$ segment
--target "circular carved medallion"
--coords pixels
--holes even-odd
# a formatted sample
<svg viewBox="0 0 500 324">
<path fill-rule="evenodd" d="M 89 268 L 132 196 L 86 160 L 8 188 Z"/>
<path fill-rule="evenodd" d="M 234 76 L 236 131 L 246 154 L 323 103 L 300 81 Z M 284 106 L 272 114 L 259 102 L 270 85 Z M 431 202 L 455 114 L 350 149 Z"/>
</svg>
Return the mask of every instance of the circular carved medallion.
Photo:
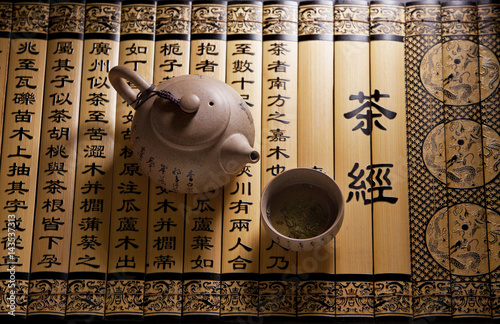
<svg viewBox="0 0 500 324">
<path fill-rule="evenodd" d="M 500 265 L 500 216 L 496 211 L 484 208 L 478 205 L 470 203 L 463 203 L 443 208 L 433 215 L 427 225 L 425 234 L 427 247 L 434 260 L 446 269 L 457 275 L 470 276 L 481 275 L 494 270 Z M 491 252 L 488 254 L 488 247 Z"/>
<path fill-rule="evenodd" d="M 430 48 L 423 57 L 420 67 L 420 77 L 424 86 L 428 92 L 438 100 L 445 100 L 448 105 L 464 105 L 473 104 L 490 96 L 498 86 L 500 79 L 499 75 L 500 65 L 498 60 L 493 52 L 487 48 L 470 41 L 464 40 L 452 40 L 442 44 L 438 44 Z M 443 57 L 443 46 L 445 49 L 445 54 Z M 448 71 L 443 76 L 443 70 Z"/>
<path fill-rule="evenodd" d="M 431 130 L 425 139 L 422 150 L 424 162 L 429 171 L 439 180 L 452 188 L 473 188 L 478 187 L 493 180 L 500 173 L 500 135 L 494 131 L 491 127 L 469 120 L 455 120 L 444 124 L 440 124 Z"/>
</svg>

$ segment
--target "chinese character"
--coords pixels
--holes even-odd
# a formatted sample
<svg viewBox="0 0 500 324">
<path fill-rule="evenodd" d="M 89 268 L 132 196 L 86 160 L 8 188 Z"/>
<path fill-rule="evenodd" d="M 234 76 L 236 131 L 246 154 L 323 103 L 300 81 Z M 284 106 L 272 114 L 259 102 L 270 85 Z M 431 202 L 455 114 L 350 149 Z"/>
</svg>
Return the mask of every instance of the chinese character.
<svg viewBox="0 0 500 324">
<path fill-rule="evenodd" d="M 132 257 L 130 260 L 128 255 L 125 255 L 125 257 L 123 260 L 120 256 L 118 259 L 116 266 L 117 270 L 119 268 L 135 268 L 136 264 L 135 263 L 135 257 Z"/>
<path fill-rule="evenodd" d="M 241 200 L 237 201 L 239 202 L 231 202 L 230 205 L 235 205 L 231 207 L 228 208 L 231 210 L 235 209 L 237 210 L 233 213 L 237 214 L 241 211 L 242 211 L 246 214 L 248 214 L 248 207 L 254 203 L 250 202 L 244 202 Z"/>
<path fill-rule="evenodd" d="M 210 242 L 212 238 L 207 236 L 196 236 L 194 237 L 193 238 L 193 243 L 191 246 L 193 250 L 198 248 L 201 250 L 205 249 L 210 250 L 215 246 L 211 244 L 210 243 Z"/>
<path fill-rule="evenodd" d="M 167 265 L 169 269 L 173 266 L 171 265 L 175 265 L 175 261 L 173 260 L 173 256 L 167 255 L 165 256 L 162 255 L 155 257 L 153 264 L 159 269 L 161 265 L 164 271 L 166 268 Z"/>
<path fill-rule="evenodd" d="M 30 174 L 31 167 L 26 166 L 26 164 L 24 163 L 20 166 L 17 165 L 17 163 L 12 163 L 14 164 L 9 167 L 9 172 L 7 175 L 11 177 L 14 176 L 29 176 Z"/>
<path fill-rule="evenodd" d="M 91 54 L 99 55 L 100 54 L 109 55 L 109 51 L 111 48 L 109 43 L 99 42 L 101 43 L 93 43 L 93 47 L 90 53 Z"/>
<path fill-rule="evenodd" d="M 65 224 L 62 221 L 61 223 L 60 218 L 51 217 L 53 218 L 47 218 L 43 217 L 42 222 L 42 223 L 44 226 L 44 231 L 52 230 L 57 231 L 58 231 L 60 226 Z"/>
<path fill-rule="evenodd" d="M 79 246 L 83 246 L 82 250 L 83 249 L 86 249 L 91 248 L 89 249 L 95 250 L 95 246 L 99 246 L 102 244 L 97 241 L 97 240 L 98 237 L 94 235 L 87 236 L 89 235 L 84 235 L 82 236 L 81 237 L 81 242 L 76 245 Z"/>
<path fill-rule="evenodd" d="M 14 96 L 13 100 L 16 104 L 25 105 L 33 105 L 35 102 L 36 101 L 35 94 L 30 92 L 24 92 L 22 93 L 15 93 Z"/>
<path fill-rule="evenodd" d="M 289 124 L 290 122 L 290 121 L 283 119 L 281 119 L 281 117 L 285 117 L 286 115 L 277 111 L 274 112 L 276 113 L 269 114 L 269 118 L 267 118 L 267 121 L 276 121 L 285 124 Z"/>
<path fill-rule="evenodd" d="M 98 231 L 99 229 L 99 225 L 103 223 L 103 222 L 96 217 L 85 217 L 87 218 L 82 218 L 81 222 L 78 224 L 81 230 L 86 231 L 88 230 L 93 231 Z"/>
<path fill-rule="evenodd" d="M 135 200 L 135 199 L 126 199 L 122 200 L 122 206 L 116 211 L 124 211 L 128 213 L 128 212 L 133 211 L 138 211 L 142 210 L 139 208 L 134 204 Z"/>
<path fill-rule="evenodd" d="M 249 60 L 237 60 L 233 62 L 233 73 L 239 72 L 243 73 L 247 71 L 252 72 L 254 72 L 254 70 L 250 68 L 253 63 L 248 61 Z"/>
<path fill-rule="evenodd" d="M 228 260 L 228 263 L 232 263 L 233 265 L 233 269 L 236 270 L 242 270 L 246 269 L 247 263 L 251 263 L 254 262 L 250 260 L 242 257 L 239 254 L 238 257 L 235 258 L 231 260 Z"/>
<path fill-rule="evenodd" d="M 169 218 L 166 220 L 165 220 L 162 218 L 160 218 L 160 220 L 156 222 L 156 224 L 152 226 L 156 229 L 153 230 L 156 232 L 162 231 L 165 226 L 168 233 L 170 231 L 170 227 L 176 227 L 177 225 L 174 221 Z"/>
<path fill-rule="evenodd" d="M 356 119 L 362 119 L 352 130 L 354 131 L 360 129 L 366 135 L 370 135 L 372 131 L 372 123 L 374 119 L 379 117 L 384 116 L 391 120 L 395 118 L 397 114 L 396 113 L 385 108 L 376 103 L 382 98 L 389 98 L 389 94 L 381 94 L 377 88 L 372 96 L 365 96 L 363 92 L 360 91 L 357 95 L 350 95 L 349 100 L 358 100 L 360 104 L 366 100 L 369 100 L 357 108 L 349 112 L 344 114 L 345 119 L 350 119 L 356 116 Z M 376 119 L 374 123 L 379 129 L 386 130 L 386 128 Z M 373 113 L 371 108 L 373 107 L 381 113 Z M 368 109 L 366 114 L 360 113 L 366 108 Z M 366 120 L 366 127 L 362 128 L 365 124 Z M 375 102 L 370 99 L 374 98 Z"/>
<path fill-rule="evenodd" d="M 30 54 L 34 55 L 38 55 L 39 53 L 35 48 L 37 44 L 32 44 L 32 42 L 25 42 L 20 44 L 19 43 L 19 48 L 17 52 L 15 53 L 20 54 L 22 54 L 26 52 L 27 50 Z"/>
<path fill-rule="evenodd" d="M 32 115 L 36 114 L 26 109 L 25 111 L 18 110 L 17 112 L 14 112 L 11 114 L 15 116 L 15 121 L 16 123 L 21 122 L 31 123 Z"/>
<path fill-rule="evenodd" d="M 235 246 L 229 249 L 229 251 L 231 251 L 235 249 L 239 246 L 240 246 L 248 252 L 252 251 L 254 249 L 246 245 L 244 245 L 241 241 L 241 237 L 238 237 L 238 240 Z"/>
<path fill-rule="evenodd" d="M 175 250 L 176 248 L 176 237 L 172 236 L 164 236 L 160 237 L 157 237 L 154 241 L 153 249 L 154 247 L 158 250 L 170 249 Z"/>
<path fill-rule="evenodd" d="M 267 51 L 270 52 L 272 56 L 273 55 L 278 56 L 282 55 L 286 55 L 286 52 L 290 52 L 291 51 L 285 48 L 288 45 L 284 43 L 275 43 L 270 45 L 272 47 Z"/>
<path fill-rule="evenodd" d="M 240 182 L 236 182 L 236 189 L 232 192 L 229 193 L 232 195 L 233 195 L 239 192 L 240 190 Z M 247 195 L 251 196 L 251 182 L 248 182 L 247 185 Z M 244 195 L 245 193 L 245 182 L 241 183 L 241 194 Z"/>
<path fill-rule="evenodd" d="M 72 47 L 73 43 L 71 42 L 57 42 L 57 44 L 55 52 L 52 54 L 64 54 L 62 53 L 72 54 L 74 50 L 73 45 Z"/>
<path fill-rule="evenodd" d="M 200 56 L 204 54 L 217 56 L 220 53 L 216 52 L 216 46 L 215 44 L 207 43 L 208 44 L 203 43 L 202 44 L 198 46 L 198 52 L 195 54 Z"/>
<path fill-rule="evenodd" d="M 251 44 L 247 44 L 243 43 L 244 44 L 236 44 L 235 52 L 231 55 L 251 55 L 251 56 L 255 55 L 255 53 L 250 51 L 251 49 Z"/>
<path fill-rule="evenodd" d="M 90 198 L 92 199 L 85 198 L 82 202 L 81 201 L 82 205 L 80 208 L 84 212 L 103 212 L 104 199 L 100 199 Z"/>
<path fill-rule="evenodd" d="M 351 190 L 348 195 L 347 202 L 351 201 L 355 197 L 357 202 L 361 196 L 365 205 L 377 202 L 387 202 L 393 204 L 399 199 L 397 198 L 384 196 L 384 190 L 392 190 L 391 182 L 388 176 L 393 165 L 388 163 L 368 165 L 366 168 L 369 172 L 365 179 L 369 183 L 370 187 L 369 188 L 365 185 L 365 181 L 361 180 L 366 172 L 361 168 L 357 174 L 356 173 L 359 167 L 359 163 L 357 162 L 353 165 L 353 169 L 347 174 L 350 178 L 354 179 L 348 186 Z M 367 197 L 366 192 L 371 193 L 378 192 L 378 197 Z M 386 168 L 384 173 L 382 176 L 383 168 Z"/>
<path fill-rule="evenodd" d="M 176 44 L 163 44 L 161 47 L 160 54 L 161 52 L 164 56 L 171 55 L 182 55 L 183 53 L 184 52 L 180 52 L 180 47 L 179 43 L 174 43 Z"/>
<path fill-rule="evenodd" d="M 195 223 L 193 228 L 190 230 L 195 231 L 204 231 L 213 232 L 213 231 L 210 227 L 211 223 L 212 225 L 212 218 L 204 217 L 199 217 L 193 219 Z"/>
<path fill-rule="evenodd" d="M 211 200 L 207 199 L 203 199 L 205 200 L 199 199 L 197 199 L 197 206 L 191 210 L 193 211 L 197 211 L 199 210 L 201 212 L 210 211 L 214 211 L 214 209 L 207 203 Z"/>
<path fill-rule="evenodd" d="M 136 43 L 133 43 L 131 46 L 126 48 L 127 53 L 126 56 L 132 55 L 143 54 L 147 54 L 147 46 L 136 46 Z"/>
<path fill-rule="evenodd" d="M 204 72 L 213 72 L 215 71 L 215 67 L 219 65 L 213 61 L 205 60 L 206 61 L 201 61 L 201 62 L 196 64 L 196 70 L 201 70 Z"/>
<path fill-rule="evenodd" d="M 209 268 L 213 268 L 214 261 L 211 259 L 201 259 L 201 255 L 200 255 L 196 258 L 198 259 L 190 260 L 196 265 L 192 267 L 192 269 L 201 268 L 205 268 L 205 267 Z"/>
<path fill-rule="evenodd" d="M 45 209 L 47 213 L 48 212 L 54 212 L 59 211 L 64 212 L 65 210 L 66 209 L 62 208 L 63 204 L 64 201 L 61 199 L 48 199 L 42 203 L 42 209 Z M 51 219 L 54 221 L 54 218 Z M 44 220 L 45 222 L 45 217 Z"/>
<path fill-rule="evenodd" d="M 138 231 L 135 227 L 135 226 L 137 223 L 138 218 L 134 217 L 123 217 L 119 218 L 119 228 L 115 231 L 132 231 L 136 232 Z"/>
<path fill-rule="evenodd" d="M 232 224 L 232 228 L 228 231 L 231 232 L 232 232 L 236 229 L 241 232 L 244 228 L 248 233 L 249 229 L 249 223 L 253 220 L 249 219 L 232 219 L 234 220 L 230 220 Z"/>
<path fill-rule="evenodd" d="M 36 264 L 41 265 L 45 265 L 45 268 L 50 268 L 53 264 L 60 265 L 61 265 L 61 263 L 56 261 L 58 260 L 55 254 L 44 254 L 42 260 Z"/>
<path fill-rule="evenodd" d="M 115 246 L 115 248 L 120 248 L 118 247 L 124 246 L 124 249 L 127 250 L 128 250 L 128 246 L 130 245 L 134 248 L 137 249 L 139 246 L 136 244 L 135 244 L 131 242 L 136 240 L 135 239 L 129 238 L 128 234 L 125 238 L 121 238 L 117 240 L 120 242 L 122 242 Z"/>
<path fill-rule="evenodd" d="M 162 71 L 167 72 L 171 72 L 173 71 L 175 67 L 180 67 L 183 65 L 179 63 L 178 64 L 176 59 L 166 59 L 163 64 L 160 64 L 160 67 L 167 67 Z"/>
<path fill-rule="evenodd" d="M 285 130 L 279 128 L 275 129 L 270 129 L 271 135 L 266 137 L 268 138 L 270 142 L 283 141 L 283 142 L 287 140 L 291 136 L 284 135 Z"/>
<path fill-rule="evenodd" d="M 82 256 L 84 257 L 79 257 L 77 262 L 76 265 L 84 265 L 89 266 L 95 269 L 100 268 L 100 265 L 98 264 L 92 264 L 88 262 L 93 261 L 97 258 L 86 255 Z"/>
</svg>

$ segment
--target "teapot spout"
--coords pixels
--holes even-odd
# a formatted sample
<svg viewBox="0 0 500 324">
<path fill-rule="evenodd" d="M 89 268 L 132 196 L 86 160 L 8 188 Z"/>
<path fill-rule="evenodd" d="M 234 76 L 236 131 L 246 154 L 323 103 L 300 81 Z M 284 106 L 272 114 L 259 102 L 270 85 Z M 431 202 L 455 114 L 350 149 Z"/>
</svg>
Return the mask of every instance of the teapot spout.
<svg viewBox="0 0 500 324">
<path fill-rule="evenodd" d="M 220 162 L 223 169 L 229 174 L 235 174 L 241 171 L 244 166 L 248 163 L 255 163 L 259 161 L 260 157 L 259 152 L 252 147 L 246 137 L 240 134 L 235 134 L 226 139 L 223 144 L 220 153 Z"/>
</svg>

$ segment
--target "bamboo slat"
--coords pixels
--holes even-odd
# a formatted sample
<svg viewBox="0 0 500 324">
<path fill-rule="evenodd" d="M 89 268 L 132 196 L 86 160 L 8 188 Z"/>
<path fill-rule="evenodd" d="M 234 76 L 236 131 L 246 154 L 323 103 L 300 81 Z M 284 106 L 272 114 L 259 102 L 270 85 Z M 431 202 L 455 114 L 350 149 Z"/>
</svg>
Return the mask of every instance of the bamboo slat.
<svg viewBox="0 0 500 324">
<path fill-rule="evenodd" d="M 132 122 L 135 110 L 121 98 L 117 98 L 114 148 L 113 189 L 109 239 L 108 266 L 106 285 L 106 302 L 105 315 L 106 319 L 143 319 L 144 286 L 146 258 L 148 200 L 141 198 L 149 193 L 149 180 L 147 176 L 141 173 L 123 173 L 122 171 L 130 160 L 127 153 L 130 148 Z M 119 54 L 118 64 L 131 68 L 147 81 L 152 84 L 154 50 L 153 52 L 156 8 L 154 1 L 123 1 L 121 8 L 121 20 Z"/>
<path fill-rule="evenodd" d="M 149 318 L 160 318 L 164 317 L 179 319 L 182 314 L 182 282 L 184 247 L 184 239 L 185 195 L 166 190 L 150 180 L 149 198 L 147 259 L 145 293 L 145 304 L 144 317 Z M 159 1 L 157 6 L 154 65 L 153 80 L 156 85 L 164 80 L 177 76 L 189 74 L 190 33 L 191 5 L 189 1 Z"/>
<path fill-rule="evenodd" d="M 258 298 L 259 294 L 258 283 L 259 264 L 260 196 L 261 188 L 260 184 L 261 162 L 244 167 L 238 176 L 227 184 L 224 191 L 224 209 L 221 288 L 221 318 L 236 317 L 245 318 L 258 316 Z M 226 83 L 233 87 L 247 103 L 252 114 L 256 133 L 254 148 L 260 152 L 261 107 L 262 67 L 262 3 L 256 1 L 243 3 L 236 1 L 229 1 L 228 8 Z"/>
<path fill-rule="evenodd" d="M 307 1 L 300 3 L 298 21 L 299 21 L 298 32 L 299 37 L 298 52 L 298 167 L 313 168 L 334 177 L 334 115 L 333 103 L 334 71 L 333 14 L 333 1 Z M 297 314 L 300 318 L 304 316 L 325 317 L 334 317 L 336 312 L 335 295 L 335 258 L 334 254 L 335 238 L 324 246 L 309 252 L 298 252 L 297 271 L 300 280 L 297 295 Z"/>
<path fill-rule="evenodd" d="M 183 290 L 183 316 L 189 317 L 198 316 L 206 318 L 220 318 L 220 282 L 222 241 L 223 203 L 223 187 L 212 192 L 201 194 L 188 194 L 186 200 Z M 190 74 L 195 74 L 213 77 L 224 82 L 226 77 L 226 41 L 227 19 L 227 1 L 210 0 L 192 3 L 191 22 L 191 35 Z"/>
<path fill-rule="evenodd" d="M 108 81 L 108 71 L 118 63 L 119 39 L 121 6 L 119 2 L 110 2 L 86 1 L 86 15 L 84 37 L 84 55 L 82 67 L 82 82 L 75 190 L 68 290 L 67 309 L 66 314 L 67 318 L 103 319 L 105 311 L 105 301 L 111 207 L 116 104 L 116 92 L 111 87 Z M 139 171 L 133 168 L 125 168 L 122 172 L 131 174 Z M 101 155 L 92 154 L 97 150 Z"/>
<path fill-rule="evenodd" d="M 337 280 L 337 316 L 374 317 L 373 293 L 372 214 L 371 206 L 372 195 L 368 176 L 370 172 L 370 134 L 372 126 L 369 120 L 370 112 L 370 88 L 369 75 L 370 71 L 369 24 L 369 7 L 367 1 L 336 1 L 334 9 L 335 19 L 334 23 L 335 59 L 334 117 L 335 123 L 335 178 L 346 198 L 344 222 L 336 237 L 335 258 Z"/>
<path fill-rule="evenodd" d="M 30 268 L 32 253 L 32 241 L 39 154 L 44 85 L 49 9 L 49 4 L 38 2 L 17 2 L 13 5 L 12 28 L 12 37 L 9 54 L 9 67 L 5 107 L 1 166 L 0 171 L 0 202 L 2 210 L 0 217 L 2 228 L 1 241 L 3 245 L 1 254 L 0 293 L 2 297 L 0 307 L 0 315 L 10 314 L 21 318 L 26 317 Z"/>
<path fill-rule="evenodd" d="M 81 1 L 60 3 L 51 3 L 50 9 L 47 54 L 47 69 L 45 79 L 45 87 L 42 122 L 41 151 L 39 162 L 38 183 L 34 228 L 34 241 L 39 243 L 33 245 L 33 254 L 31 258 L 30 281 L 28 305 L 28 317 L 40 315 L 61 319 L 65 317 L 67 293 L 67 278 L 69 267 L 69 261 L 73 212 L 73 201 L 75 177 L 81 81 L 82 73 L 81 68 L 83 53 L 83 39 L 85 8 Z"/>
<path fill-rule="evenodd" d="M 297 39 L 298 35 L 298 3 L 290 1 L 264 1 L 263 6 L 263 36 L 262 49 L 263 57 L 262 80 L 262 124 L 261 179 L 262 189 L 276 176 L 286 170 L 297 167 L 297 85 L 298 51 Z M 285 249 L 271 239 L 261 225 L 260 255 L 259 315 L 267 317 L 296 317 L 295 301 L 296 295 L 296 286 L 295 282 L 297 257 L 295 252 Z M 284 139 L 284 141 L 274 141 L 274 137 Z"/>
<path fill-rule="evenodd" d="M 427 316 L 451 316 L 451 293 L 449 267 L 449 242 L 447 224 L 447 214 L 443 210 L 447 203 L 446 185 L 434 176 L 441 174 L 436 166 L 439 159 L 444 159 L 444 136 L 442 131 L 431 131 L 444 120 L 443 102 L 443 94 L 438 92 L 442 85 L 442 79 L 439 75 L 442 70 L 441 23 L 440 4 L 436 1 L 424 3 L 418 2 L 407 3 L 406 12 L 406 50 L 405 54 L 406 68 L 407 143 L 410 221 L 411 253 L 413 292 L 413 309 L 415 318 Z"/>
<path fill-rule="evenodd" d="M 371 138 L 372 159 L 370 168 L 373 217 L 373 229 L 375 316 L 403 316 L 408 317 L 412 316 L 411 299 L 411 277 L 408 196 L 406 141 L 405 78 L 404 38 L 405 34 L 404 8 L 402 3 L 387 1 L 373 1 L 370 6 L 370 54 Z"/>
<path fill-rule="evenodd" d="M 452 299 L 452 317 L 466 317 L 473 316 L 490 318 L 491 314 L 489 269 L 485 204 L 484 179 L 482 141 L 478 140 L 482 133 L 480 103 L 478 29 L 476 4 L 464 1 L 441 3 L 442 35 L 442 87 L 445 121 L 440 126 L 444 134 L 445 149 L 443 165 L 446 172 L 445 180 L 447 188 L 447 208 L 449 239 L 449 247 Z"/>
</svg>

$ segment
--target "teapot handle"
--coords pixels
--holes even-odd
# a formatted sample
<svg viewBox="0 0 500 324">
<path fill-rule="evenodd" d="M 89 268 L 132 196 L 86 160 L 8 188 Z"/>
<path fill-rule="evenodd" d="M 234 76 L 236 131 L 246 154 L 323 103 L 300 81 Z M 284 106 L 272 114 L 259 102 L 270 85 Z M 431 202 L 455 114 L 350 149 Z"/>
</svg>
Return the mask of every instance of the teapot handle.
<svg viewBox="0 0 500 324">
<path fill-rule="evenodd" d="M 137 101 L 136 103 L 137 95 L 133 89 L 127 84 L 126 80 L 130 81 L 133 84 L 138 87 L 139 91 L 143 93 L 147 91 L 151 91 L 156 87 L 150 84 L 145 80 L 136 72 L 129 68 L 124 66 L 115 66 L 110 70 L 109 74 L 109 78 L 110 82 L 120 96 L 130 105 L 135 108 L 136 108 Z"/>
</svg>

